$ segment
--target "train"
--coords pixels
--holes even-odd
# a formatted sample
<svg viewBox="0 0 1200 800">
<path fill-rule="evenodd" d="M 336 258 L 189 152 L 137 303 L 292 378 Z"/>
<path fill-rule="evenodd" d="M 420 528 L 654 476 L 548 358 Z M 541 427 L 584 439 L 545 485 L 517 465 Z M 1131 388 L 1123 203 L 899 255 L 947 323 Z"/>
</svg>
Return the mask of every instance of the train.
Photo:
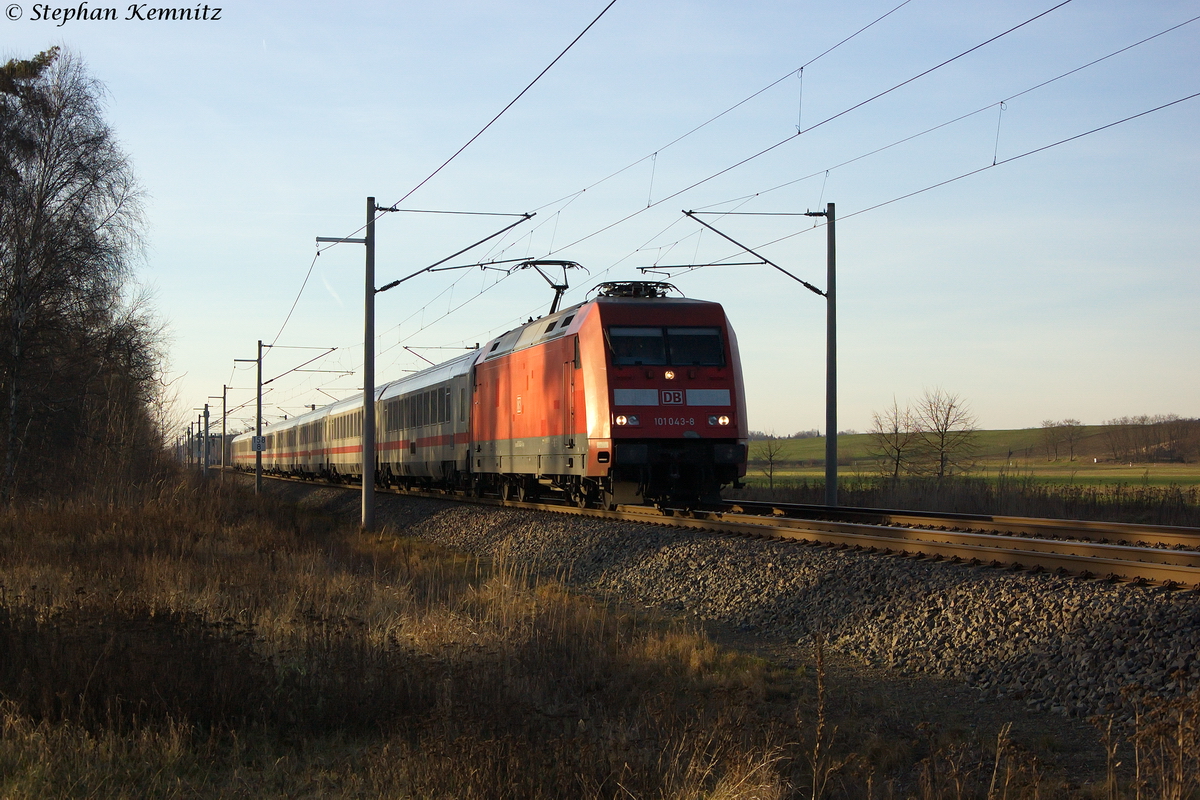
<svg viewBox="0 0 1200 800">
<path fill-rule="evenodd" d="M 746 473 L 748 441 L 744 388 L 736 337 L 720 303 L 670 295 L 675 287 L 658 281 L 600 283 L 585 301 L 521 325 L 459 357 L 375 388 L 376 439 L 375 481 L 381 486 L 451 489 L 527 501 L 554 496 L 583 507 L 614 508 L 621 504 L 691 504 L 718 501 L 722 487 L 740 484 Z M 270 425 L 263 433 L 262 468 L 267 474 L 347 482 L 362 481 L 362 394 Z M 256 469 L 253 435 L 248 432 L 232 439 L 232 466 L 243 471 Z"/>
</svg>

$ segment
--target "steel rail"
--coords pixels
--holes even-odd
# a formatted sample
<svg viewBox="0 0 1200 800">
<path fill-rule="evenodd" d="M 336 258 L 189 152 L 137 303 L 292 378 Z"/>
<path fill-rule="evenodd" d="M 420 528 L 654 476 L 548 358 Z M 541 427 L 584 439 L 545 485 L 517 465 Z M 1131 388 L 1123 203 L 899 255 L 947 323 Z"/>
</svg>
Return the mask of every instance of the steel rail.
<svg viewBox="0 0 1200 800">
<path fill-rule="evenodd" d="M 613 510 L 581 508 L 572 505 L 540 502 L 507 501 L 494 497 L 475 497 L 447 490 L 431 491 L 388 488 L 387 493 L 614 520 L 752 536 L 800 541 L 878 553 L 924 557 L 998 567 L 1056 571 L 1086 577 L 1095 577 L 1200 590 L 1200 553 L 1072 540 L 1027 539 L 993 534 L 805 519 L 712 511 L 689 511 L 625 505 Z M 267 476 L 276 479 L 322 486 L 341 486 L 354 491 L 358 486 Z M 1157 556 L 1157 561 L 1140 560 Z"/>
<path fill-rule="evenodd" d="M 965 544 L 994 549 L 1065 555 L 1080 555 L 1088 557 L 1177 565 L 1200 568 L 1200 551 L 1176 550 L 1062 539 L 1024 538 L 987 533 L 901 526 L 888 526 L 859 523 L 708 512 L 691 512 L 699 518 L 753 523 L 759 520 L 770 528 L 853 535 L 871 535 L 888 539 L 927 543 Z"/>
<path fill-rule="evenodd" d="M 1071 520 L 994 515 L 964 514 L 949 512 L 922 512 L 898 510 L 773 503 L 765 501 L 730 501 L 725 508 L 734 512 L 760 512 L 786 517 L 798 516 L 808 518 L 823 516 L 839 521 L 918 527 L 943 527 L 1020 536 L 1084 539 L 1114 543 L 1144 544 L 1151 543 L 1167 546 L 1200 548 L 1200 528 L 1077 520 Z"/>
</svg>

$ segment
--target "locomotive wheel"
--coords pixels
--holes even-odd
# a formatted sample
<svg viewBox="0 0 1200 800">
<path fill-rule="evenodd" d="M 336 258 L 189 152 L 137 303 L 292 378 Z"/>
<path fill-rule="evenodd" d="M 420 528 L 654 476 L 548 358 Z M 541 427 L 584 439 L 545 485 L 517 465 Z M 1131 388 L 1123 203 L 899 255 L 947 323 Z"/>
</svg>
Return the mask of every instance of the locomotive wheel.
<svg viewBox="0 0 1200 800">
<path fill-rule="evenodd" d="M 589 488 L 581 483 L 576 488 L 573 499 L 577 507 L 581 509 L 587 508 L 591 499 Z"/>
<path fill-rule="evenodd" d="M 517 489 L 517 500 L 524 502 L 535 502 L 538 497 L 538 485 L 535 479 L 526 478 L 519 483 Z"/>
</svg>

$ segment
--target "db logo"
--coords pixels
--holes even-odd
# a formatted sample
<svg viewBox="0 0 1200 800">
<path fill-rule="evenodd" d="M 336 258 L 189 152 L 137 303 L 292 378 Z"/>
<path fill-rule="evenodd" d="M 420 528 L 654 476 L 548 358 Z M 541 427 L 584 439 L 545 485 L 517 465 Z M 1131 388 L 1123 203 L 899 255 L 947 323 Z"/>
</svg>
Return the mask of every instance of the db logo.
<svg viewBox="0 0 1200 800">
<path fill-rule="evenodd" d="M 661 390 L 661 401 L 663 405 L 681 405 L 684 401 L 684 393 L 680 390 Z"/>
</svg>

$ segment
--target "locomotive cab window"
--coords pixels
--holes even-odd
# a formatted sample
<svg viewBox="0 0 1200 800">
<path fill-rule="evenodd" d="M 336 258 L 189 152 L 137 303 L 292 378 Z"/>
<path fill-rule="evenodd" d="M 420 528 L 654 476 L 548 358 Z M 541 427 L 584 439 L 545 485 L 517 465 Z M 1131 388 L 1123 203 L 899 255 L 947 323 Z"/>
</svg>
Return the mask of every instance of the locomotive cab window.
<svg viewBox="0 0 1200 800">
<path fill-rule="evenodd" d="M 722 342 L 719 329 L 714 327 L 689 327 L 685 328 L 667 328 L 667 335 L 670 363 L 679 366 L 722 366 L 724 362 Z"/>
<path fill-rule="evenodd" d="M 612 327 L 607 331 L 614 362 L 616 366 L 654 366 L 663 365 L 686 366 L 724 366 L 724 350 L 720 329 L 715 327 L 677 327 L 667 328 L 635 327 Z"/>
<path fill-rule="evenodd" d="M 663 329 L 646 327 L 611 327 L 609 331 L 609 340 L 611 344 L 614 365 L 666 365 L 666 347 Z"/>
</svg>

